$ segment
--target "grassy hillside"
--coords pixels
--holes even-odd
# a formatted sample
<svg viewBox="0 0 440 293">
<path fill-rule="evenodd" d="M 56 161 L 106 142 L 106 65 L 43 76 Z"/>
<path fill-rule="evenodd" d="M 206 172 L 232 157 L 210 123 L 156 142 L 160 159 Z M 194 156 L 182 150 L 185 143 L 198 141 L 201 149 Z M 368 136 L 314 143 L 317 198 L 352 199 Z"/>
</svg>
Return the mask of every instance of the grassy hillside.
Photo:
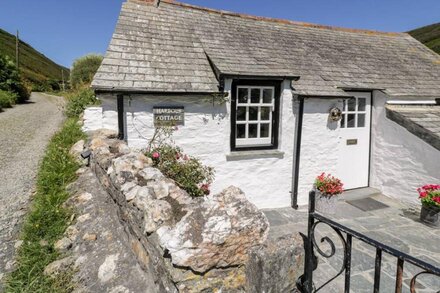
<svg viewBox="0 0 440 293">
<path fill-rule="evenodd" d="M 57 64 L 39 52 L 23 41 L 20 41 L 20 61 L 20 71 L 25 81 L 35 89 L 42 87 L 42 90 L 49 90 L 43 88 L 49 86 L 55 82 L 56 83 L 62 80 L 62 75 L 61 70 L 64 69 L 64 77 L 68 81 L 69 71 L 70 70 Z M 0 53 L 9 56 L 15 63 L 15 42 L 16 44 L 15 36 L 10 34 L 0 28 Z"/>
<path fill-rule="evenodd" d="M 440 54 L 440 23 L 435 23 L 437 24 L 434 24 L 419 28 L 408 32 L 409 34 L 439 54 Z"/>
</svg>

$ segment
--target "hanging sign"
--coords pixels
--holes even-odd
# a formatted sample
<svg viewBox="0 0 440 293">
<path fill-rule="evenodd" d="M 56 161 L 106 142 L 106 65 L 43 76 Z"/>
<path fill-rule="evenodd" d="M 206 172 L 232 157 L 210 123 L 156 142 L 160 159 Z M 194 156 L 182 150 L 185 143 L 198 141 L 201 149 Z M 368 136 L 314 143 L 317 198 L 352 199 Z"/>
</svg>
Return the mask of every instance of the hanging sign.
<svg viewBox="0 0 440 293">
<path fill-rule="evenodd" d="M 155 107 L 153 108 L 154 120 L 154 124 L 156 127 L 165 126 L 175 126 L 184 125 L 184 107 Z"/>
</svg>

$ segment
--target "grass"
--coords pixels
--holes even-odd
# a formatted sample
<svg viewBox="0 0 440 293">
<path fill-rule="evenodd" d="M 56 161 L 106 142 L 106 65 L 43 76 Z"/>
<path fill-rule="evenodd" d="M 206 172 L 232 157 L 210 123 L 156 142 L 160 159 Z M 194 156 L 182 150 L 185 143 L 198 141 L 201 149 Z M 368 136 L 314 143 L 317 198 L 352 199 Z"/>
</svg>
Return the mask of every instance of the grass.
<svg viewBox="0 0 440 293">
<path fill-rule="evenodd" d="M 56 81 L 62 81 L 62 75 L 61 70 L 64 70 L 64 78 L 67 82 L 69 75 L 69 69 L 66 68 L 57 64 L 39 52 L 27 43 L 20 41 L 20 70 L 23 78 L 34 87 L 47 84 L 47 82 L 51 80 Z M 0 53 L 9 57 L 15 61 L 15 36 L 1 29 L 0 30 Z"/>
<path fill-rule="evenodd" d="M 437 24 L 434 24 L 422 27 L 408 32 L 409 34 L 430 48 L 437 53 L 440 54 L 440 23 L 435 23 Z"/>
<path fill-rule="evenodd" d="M 71 277 L 69 273 L 53 278 L 44 276 L 43 271 L 47 265 L 60 257 L 59 253 L 53 248 L 54 243 L 62 236 L 67 226 L 72 212 L 61 205 L 68 199 L 69 195 L 66 189 L 67 184 L 73 182 L 76 177 L 75 173 L 79 166 L 69 153 L 71 146 L 76 142 L 84 137 L 76 118 L 69 118 L 65 122 L 61 130 L 54 135 L 48 146 L 37 176 L 37 190 L 33 200 L 33 205 L 23 225 L 21 238 L 23 243 L 18 252 L 17 263 L 17 269 L 7 279 L 6 292 L 70 292 L 72 289 L 69 282 Z"/>
</svg>

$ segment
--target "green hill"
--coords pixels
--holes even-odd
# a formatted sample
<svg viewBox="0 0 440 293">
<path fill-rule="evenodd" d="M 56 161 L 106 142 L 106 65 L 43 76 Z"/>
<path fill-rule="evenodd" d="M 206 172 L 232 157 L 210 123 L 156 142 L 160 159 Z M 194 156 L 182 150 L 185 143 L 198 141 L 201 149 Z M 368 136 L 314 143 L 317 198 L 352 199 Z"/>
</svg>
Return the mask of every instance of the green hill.
<svg viewBox="0 0 440 293">
<path fill-rule="evenodd" d="M 64 78 L 67 82 L 69 75 L 69 69 L 59 65 L 54 62 L 33 48 L 28 44 L 20 40 L 20 52 L 19 56 L 20 70 L 22 77 L 28 85 L 35 90 L 49 90 L 57 86 L 62 80 L 62 69 L 64 72 Z M 0 28 L 0 53 L 9 57 L 15 62 L 15 47 L 16 41 L 15 36 L 10 34 Z"/>
<path fill-rule="evenodd" d="M 426 26 L 407 32 L 416 39 L 418 40 L 437 53 L 440 54 L 440 23 L 430 25 Z"/>
</svg>

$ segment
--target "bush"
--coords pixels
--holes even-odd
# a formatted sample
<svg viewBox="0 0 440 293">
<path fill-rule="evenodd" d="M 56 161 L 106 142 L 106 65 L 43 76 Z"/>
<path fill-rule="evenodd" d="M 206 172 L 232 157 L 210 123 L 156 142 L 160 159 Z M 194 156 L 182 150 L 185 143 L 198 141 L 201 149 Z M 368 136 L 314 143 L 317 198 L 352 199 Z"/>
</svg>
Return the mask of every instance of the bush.
<svg viewBox="0 0 440 293">
<path fill-rule="evenodd" d="M 88 88 L 82 88 L 66 96 L 68 100 L 65 113 L 66 113 L 67 117 L 77 117 L 83 112 L 86 107 L 91 105 L 95 105 L 99 103 L 92 89 Z"/>
<path fill-rule="evenodd" d="M 1 90 L 0 91 L 0 109 L 3 108 L 10 108 L 17 103 L 17 94 Z"/>
<path fill-rule="evenodd" d="M 213 168 L 205 166 L 196 158 L 183 154 L 180 148 L 164 144 L 146 153 L 153 161 L 155 166 L 166 176 L 174 180 L 178 186 L 187 191 L 190 196 L 197 197 L 208 195 L 210 192 L 210 185 L 214 178 L 214 172 Z"/>
<path fill-rule="evenodd" d="M 24 85 L 20 78 L 19 74 L 14 63 L 6 56 L 0 55 L 0 90 L 12 92 L 17 94 L 17 102 L 22 103 L 29 99 L 30 95 L 27 89 Z"/>
<path fill-rule="evenodd" d="M 101 63 L 104 56 L 91 54 L 80 58 L 74 61 L 70 75 L 70 81 L 72 88 L 76 88 L 80 86 L 90 84 Z"/>
</svg>

